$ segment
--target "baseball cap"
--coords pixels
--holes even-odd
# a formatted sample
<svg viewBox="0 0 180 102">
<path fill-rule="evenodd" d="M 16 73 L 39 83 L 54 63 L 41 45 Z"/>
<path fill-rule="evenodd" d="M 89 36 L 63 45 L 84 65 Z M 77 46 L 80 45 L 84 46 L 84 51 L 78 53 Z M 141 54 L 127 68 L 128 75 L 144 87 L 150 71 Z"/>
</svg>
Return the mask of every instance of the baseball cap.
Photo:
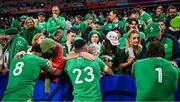
<svg viewBox="0 0 180 102">
<path fill-rule="evenodd" d="M 147 37 L 157 37 L 160 33 L 160 25 L 158 23 L 154 22 L 150 23 L 147 27 L 146 32 Z"/>
<path fill-rule="evenodd" d="M 4 34 L 9 35 L 14 35 L 18 33 L 18 29 L 14 27 L 9 27 L 11 28 L 5 29 Z"/>
<path fill-rule="evenodd" d="M 180 16 L 176 16 L 176 17 L 172 19 L 170 23 L 172 27 L 176 28 L 180 28 Z"/>
<path fill-rule="evenodd" d="M 46 17 L 46 14 L 44 12 L 41 12 L 37 13 L 37 16 L 42 15 L 45 17 Z"/>
<path fill-rule="evenodd" d="M 94 18 L 92 22 L 93 23 L 100 23 L 100 20 L 98 18 Z"/>
<path fill-rule="evenodd" d="M 79 30 L 80 29 L 80 25 L 73 25 L 71 28 L 71 30 Z"/>
<path fill-rule="evenodd" d="M 29 17 L 25 15 L 24 15 L 23 15 L 19 18 L 21 19 L 25 19 Z"/>
<path fill-rule="evenodd" d="M 19 27 L 20 25 L 20 23 L 18 19 L 13 19 L 11 23 L 11 27 Z"/>
<path fill-rule="evenodd" d="M 115 46 L 119 44 L 118 35 L 115 31 L 111 31 L 107 33 L 109 34 L 106 35 L 106 37 L 110 42 L 113 46 Z"/>
<path fill-rule="evenodd" d="M 93 16 L 89 13 L 87 13 L 85 17 L 85 20 L 89 19 L 89 18 Z"/>
<path fill-rule="evenodd" d="M 53 53 L 56 47 L 56 43 L 53 39 L 49 38 L 44 38 L 46 39 L 42 40 L 41 44 L 40 42 L 40 47 L 42 51 L 42 53 L 49 54 L 49 55 Z"/>
</svg>

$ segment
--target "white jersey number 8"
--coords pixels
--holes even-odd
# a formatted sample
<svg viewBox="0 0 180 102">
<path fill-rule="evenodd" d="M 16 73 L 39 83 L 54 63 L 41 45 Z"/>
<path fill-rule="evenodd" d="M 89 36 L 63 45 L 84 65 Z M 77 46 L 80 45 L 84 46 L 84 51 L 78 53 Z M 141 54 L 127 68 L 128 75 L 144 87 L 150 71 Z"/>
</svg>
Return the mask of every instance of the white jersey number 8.
<svg viewBox="0 0 180 102">
<path fill-rule="evenodd" d="M 16 76 L 20 75 L 22 73 L 22 69 L 24 65 L 24 62 L 19 62 L 15 65 L 15 69 L 13 71 L 13 75 Z"/>
<path fill-rule="evenodd" d="M 87 82 L 92 82 L 94 80 L 94 76 L 92 67 L 87 66 L 87 67 L 84 68 L 83 72 L 85 72 L 87 71 L 87 73 L 90 77 L 91 78 L 85 78 L 83 79 Z M 83 83 L 83 80 L 80 80 L 80 79 L 82 72 L 80 69 L 73 69 L 73 73 L 76 73 L 77 71 L 77 76 L 75 80 L 75 84 L 78 84 Z M 90 70 L 88 71 L 86 70 Z M 83 74 L 84 74 L 85 73 L 83 73 Z"/>
<path fill-rule="evenodd" d="M 158 72 L 158 83 L 162 83 L 162 68 L 157 68 L 154 70 Z"/>
</svg>

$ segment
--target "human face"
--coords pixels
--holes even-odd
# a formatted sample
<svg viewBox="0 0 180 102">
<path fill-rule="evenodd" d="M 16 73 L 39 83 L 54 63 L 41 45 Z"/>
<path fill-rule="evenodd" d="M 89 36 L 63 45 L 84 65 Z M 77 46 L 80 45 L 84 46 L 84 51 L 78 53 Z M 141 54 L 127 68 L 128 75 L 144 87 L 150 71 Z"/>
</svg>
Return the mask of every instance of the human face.
<svg viewBox="0 0 180 102">
<path fill-rule="evenodd" d="M 140 39 L 139 34 L 134 33 L 133 35 L 132 33 L 129 39 L 130 44 L 135 47 L 136 45 L 137 47 L 140 43 Z"/>
<path fill-rule="evenodd" d="M 94 30 L 98 30 L 99 28 L 99 24 L 97 23 L 92 23 L 91 27 L 93 31 Z"/>
<path fill-rule="evenodd" d="M 177 12 L 176 9 L 169 9 L 168 13 L 168 17 L 169 15 L 172 19 L 173 18 L 175 17 Z"/>
<path fill-rule="evenodd" d="M 54 14 L 59 15 L 60 11 L 58 7 L 56 6 L 55 5 L 52 9 L 52 14 Z"/>
<path fill-rule="evenodd" d="M 111 22 L 116 18 L 116 14 L 115 14 L 111 11 L 108 16 L 108 17 Z"/>
<path fill-rule="evenodd" d="M 114 30 L 118 35 L 118 40 L 121 36 L 121 34 L 119 30 Z"/>
<path fill-rule="evenodd" d="M 40 22 L 44 22 L 45 21 L 45 17 L 43 15 L 39 15 L 38 18 L 39 23 Z"/>
<path fill-rule="evenodd" d="M 38 43 L 36 44 L 40 44 L 41 43 L 44 38 L 45 40 L 45 37 L 43 35 L 39 37 L 36 42 Z"/>
<path fill-rule="evenodd" d="M 136 21 L 132 21 L 129 25 L 130 29 L 136 29 L 137 27 L 137 25 Z"/>
<path fill-rule="evenodd" d="M 97 44 L 99 40 L 99 36 L 97 34 L 93 34 L 91 37 L 91 41 L 93 44 Z"/>
<path fill-rule="evenodd" d="M 159 23 L 162 30 L 164 31 L 166 28 L 166 26 L 163 21 L 159 21 L 158 23 Z"/>
<path fill-rule="evenodd" d="M 131 18 L 134 18 L 138 20 L 140 15 L 137 11 L 136 13 L 132 13 L 131 16 Z"/>
<path fill-rule="evenodd" d="M 71 32 L 67 34 L 67 41 L 70 41 L 68 42 L 73 43 L 75 41 L 76 33 Z"/>
<path fill-rule="evenodd" d="M 26 21 L 27 28 L 33 28 L 34 26 L 34 22 L 33 21 L 29 19 L 29 20 Z"/>
<path fill-rule="evenodd" d="M 157 8 L 156 11 L 156 15 L 159 16 L 163 13 L 161 9 Z"/>
</svg>

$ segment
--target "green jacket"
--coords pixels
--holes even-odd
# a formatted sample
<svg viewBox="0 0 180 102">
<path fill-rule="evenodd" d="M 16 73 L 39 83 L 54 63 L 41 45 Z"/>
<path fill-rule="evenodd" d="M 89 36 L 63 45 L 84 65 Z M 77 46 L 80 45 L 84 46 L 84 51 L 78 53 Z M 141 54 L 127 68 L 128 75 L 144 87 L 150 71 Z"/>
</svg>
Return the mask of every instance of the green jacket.
<svg viewBox="0 0 180 102">
<path fill-rule="evenodd" d="M 10 52 L 9 53 L 9 54 L 8 58 L 5 59 L 8 59 L 8 67 L 10 65 L 14 57 L 18 52 L 23 51 L 27 51 L 29 46 L 28 45 L 27 41 L 22 37 L 18 35 L 14 37 L 13 37 L 9 45 L 10 46 L 8 46 L 6 51 Z M 6 55 L 5 57 L 7 57 Z"/>
<path fill-rule="evenodd" d="M 47 32 L 50 33 L 50 34 L 59 29 L 58 26 L 59 26 L 62 28 L 60 29 L 64 31 L 65 29 L 66 23 L 65 22 L 65 18 L 60 16 L 59 15 L 58 20 L 56 20 L 52 17 L 48 19 L 47 26 Z"/>
<path fill-rule="evenodd" d="M 21 36 L 26 40 L 29 45 L 32 45 L 32 40 L 34 36 L 35 35 L 40 32 L 40 30 L 36 28 L 32 28 L 30 29 L 26 29 L 22 30 L 19 34 Z"/>
</svg>

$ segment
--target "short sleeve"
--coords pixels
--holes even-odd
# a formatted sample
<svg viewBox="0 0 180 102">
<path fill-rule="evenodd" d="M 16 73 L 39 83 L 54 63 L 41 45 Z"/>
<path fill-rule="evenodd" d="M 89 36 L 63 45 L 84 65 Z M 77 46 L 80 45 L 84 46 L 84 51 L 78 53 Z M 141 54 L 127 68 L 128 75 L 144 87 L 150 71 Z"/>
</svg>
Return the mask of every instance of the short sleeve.
<svg viewBox="0 0 180 102">
<path fill-rule="evenodd" d="M 46 70 L 50 69 L 51 68 L 48 64 L 47 60 L 43 58 L 39 58 L 41 69 Z"/>
<path fill-rule="evenodd" d="M 105 68 L 106 64 L 98 57 L 96 57 L 96 60 L 100 66 L 100 70 L 103 71 L 105 71 Z"/>
</svg>

